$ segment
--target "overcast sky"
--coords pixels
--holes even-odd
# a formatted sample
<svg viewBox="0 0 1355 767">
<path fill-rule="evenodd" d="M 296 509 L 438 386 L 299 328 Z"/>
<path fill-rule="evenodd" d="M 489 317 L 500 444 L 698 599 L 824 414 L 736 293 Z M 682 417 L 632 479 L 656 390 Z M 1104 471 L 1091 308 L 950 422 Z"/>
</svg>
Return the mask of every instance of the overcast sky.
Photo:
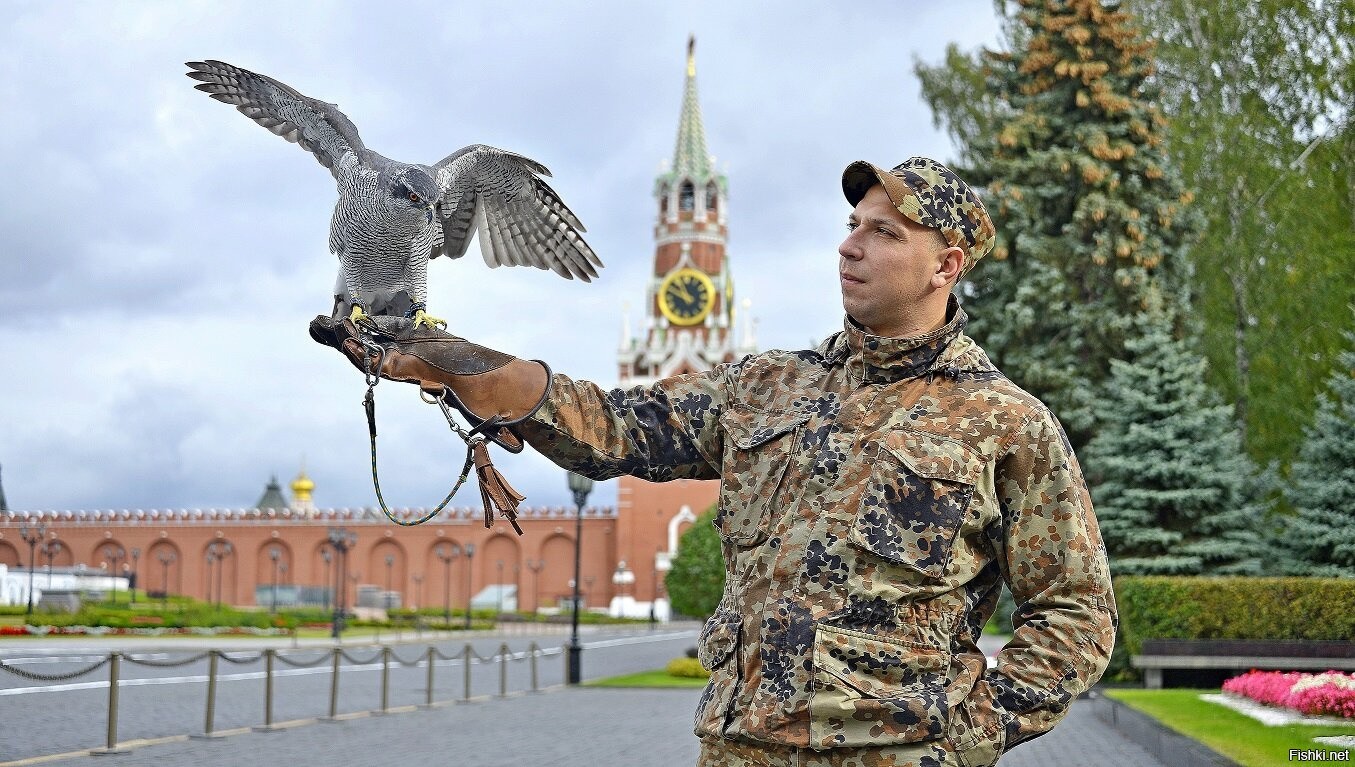
<svg viewBox="0 0 1355 767">
<path fill-rule="evenodd" d="M 372 505 L 360 374 L 306 335 L 309 319 L 329 310 L 337 260 L 326 250 L 334 181 L 311 156 L 193 89 L 181 62 L 215 57 L 274 77 L 310 96 L 337 103 L 357 125 L 367 146 L 397 160 L 431 163 L 467 143 L 488 143 L 528 155 L 552 169 L 554 186 L 588 227 L 588 239 L 607 266 L 591 285 L 528 268 L 488 270 L 473 246 L 465 259 L 431 264 L 429 305 L 456 333 L 516 355 L 546 359 L 557 371 L 614 386 L 624 303 L 637 330 L 653 253 L 653 178 L 674 149 L 688 33 L 697 35 L 697 72 L 708 147 L 729 180 L 729 253 L 740 296 L 751 300 L 760 348 L 802 348 L 841 327 L 836 251 L 848 209 L 838 187 L 842 168 L 857 158 L 891 165 L 914 153 L 948 160 L 955 154 L 919 94 L 913 60 L 940 61 L 949 42 L 967 49 L 996 43 L 998 26 L 990 0 L 931 2 L 461 2 L 344 3 L 13 2 L 0 3 L 0 143 L 6 156 L 0 200 L 0 456 L 4 491 L 13 510 L 251 507 L 272 473 L 287 483 L 305 463 L 321 508 Z M 377 389 L 383 490 L 394 506 L 429 506 L 444 496 L 465 449 L 412 387 L 389 384 Z M 496 453 L 501 469 L 535 506 L 568 504 L 564 473 L 539 456 Z M 601 484 L 591 501 L 612 505 L 616 482 Z M 479 505 L 470 486 L 457 501 Z"/>
</svg>

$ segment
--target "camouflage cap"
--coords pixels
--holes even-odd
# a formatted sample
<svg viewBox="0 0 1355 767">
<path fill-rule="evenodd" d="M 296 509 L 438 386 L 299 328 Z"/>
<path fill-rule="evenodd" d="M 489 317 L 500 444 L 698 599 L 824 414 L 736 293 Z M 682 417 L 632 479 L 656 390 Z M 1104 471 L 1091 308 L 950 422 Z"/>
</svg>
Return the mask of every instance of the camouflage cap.
<svg viewBox="0 0 1355 767">
<path fill-rule="evenodd" d="M 982 203 L 972 189 L 951 170 L 937 161 L 923 157 L 910 157 L 888 172 L 866 161 L 853 162 L 843 171 L 842 186 L 848 202 L 855 206 L 877 182 L 881 185 L 900 213 L 918 224 L 939 230 L 947 243 L 965 250 L 965 261 L 961 272 L 962 276 L 994 248 L 995 228 Z"/>
</svg>

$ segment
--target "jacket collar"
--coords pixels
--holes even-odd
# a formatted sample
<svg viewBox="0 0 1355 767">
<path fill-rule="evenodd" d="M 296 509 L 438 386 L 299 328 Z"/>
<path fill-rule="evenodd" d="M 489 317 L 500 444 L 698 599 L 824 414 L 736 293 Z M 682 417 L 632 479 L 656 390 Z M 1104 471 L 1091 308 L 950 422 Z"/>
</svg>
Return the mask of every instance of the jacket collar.
<svg viewBox="0 0 1355 767">
<path fill-rule="evenodd" d="M 947 305 L 946 323 L 936 330 L 924 335 L 905 338 L 882 337 L 870 333 L 849 316 L 844 319 L 844 331 L 829 339 L 826 357 L 832 362 L 845 363 L 852 372 L 859 374 L 863 384 L 888 384 L 936 372 L 946 366 L 945 352 L 962 333 L 967 322 L 967 316 L 952 294 Z"/>
</svg>

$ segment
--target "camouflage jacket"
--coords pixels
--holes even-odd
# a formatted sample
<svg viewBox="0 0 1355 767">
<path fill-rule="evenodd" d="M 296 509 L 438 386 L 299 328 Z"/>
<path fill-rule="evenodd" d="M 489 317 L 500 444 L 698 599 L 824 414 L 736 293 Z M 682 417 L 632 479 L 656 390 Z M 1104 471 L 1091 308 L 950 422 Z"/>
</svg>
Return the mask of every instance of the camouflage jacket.
<svg viewBox="0 0 1355 767">
<path fill-rule="evenodd" d="M 1101 676 L 1113 643 L 1116 615 L 1105 552 L 1078 464 L 1057 420 L 1044 405 L 1005 378 L 963 330 L 966 315 L 952 302 L 951 320 L 924 338 L 896 339 L 871 336 L 852 322 L 813 351 L 763 353 L 701 373 L 678 376 L 644 387 L 606 392 L 590 383 L 555 375 L 547 404 L 519 430 L 532 445 L 561 465 L 600 480 L 627 473 L 653 481 L 687 478 L 722 479 L 716 524 L 723 542 L 727 578 L 723 598 L 699 638 L 700 661 L 713 672 L 696 714 L 697 734 L 804 748 L 887 747 L 898 764 L 991 764 L 1006 748 L 1045 732 L 1063 717 L 1071 700 Z M 991 670 L 975 644 L 1005 581 L 1016 599 L 1015 632 Z"/>
</svg>

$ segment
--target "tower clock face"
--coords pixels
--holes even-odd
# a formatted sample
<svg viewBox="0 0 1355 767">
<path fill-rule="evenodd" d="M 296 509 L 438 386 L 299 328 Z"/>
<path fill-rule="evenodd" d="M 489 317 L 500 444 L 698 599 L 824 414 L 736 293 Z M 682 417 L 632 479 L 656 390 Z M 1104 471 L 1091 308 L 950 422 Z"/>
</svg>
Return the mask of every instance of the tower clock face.
<svg viewBox="0 0 1355 767">
<path fill-rule="evenodd" d="M 715 304 L 716 290 L 710 278 L 698 269 L 682 268 L 668 275 L 661 284 L 658 299 L 659 307 L 666 318 L 675 325 L 686 326 L 694 325 L 703 322 Z"/>
</svg>

